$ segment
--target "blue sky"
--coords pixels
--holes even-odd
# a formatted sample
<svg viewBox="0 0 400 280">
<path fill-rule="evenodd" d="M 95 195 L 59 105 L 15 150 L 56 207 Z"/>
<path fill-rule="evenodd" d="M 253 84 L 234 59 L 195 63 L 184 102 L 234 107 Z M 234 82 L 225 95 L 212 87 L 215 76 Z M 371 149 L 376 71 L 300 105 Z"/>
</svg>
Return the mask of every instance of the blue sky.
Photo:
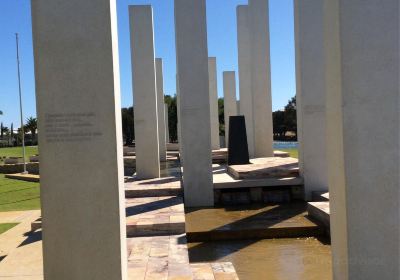
<svg viewBox="0 0 400 280">
<path fill-rule="evenodd" d="M 15 127 L 19 127 L 19 111 L 17 73 L 15 53 L 15 32 L 20 33 L 20 47 L 22 86 L 24 103 L 24 117 L 36 116 L 35 103 L 34 74 L 31 27 L 30 7 L 30 0 L 0 0 L 0 109 L 5 114 L 0 117 L 0 121 L 9 127 L 12 121 Z M 154 11 L 154 20 L 156 55 L 164 59 L 164 89 L 166 94 L 174 95 L 176 91 L 175 84 L 176 69 L 175 64 L 175 46 L 173 0 L 117 0 L 118 6 L 118 20 L 122 105 L 126 107 L 132 105 L 132 93 L 128 11 L 127 6 L 134 4 L 152 4 Z M 270 21 L 273 110 L 281 109 L 295 93 L 294 25 L 293 20 L 293 0 L 270 0 Z M 218 78 L 218 95 L 222 97 L 222 72 L 230 70 L 238 71 L 237 60 L 236 8 L 237 4 L 247 4 L 247 0 L 207 0 L 207 19 L 209 56 L 217 56 Z"/>
</svg>

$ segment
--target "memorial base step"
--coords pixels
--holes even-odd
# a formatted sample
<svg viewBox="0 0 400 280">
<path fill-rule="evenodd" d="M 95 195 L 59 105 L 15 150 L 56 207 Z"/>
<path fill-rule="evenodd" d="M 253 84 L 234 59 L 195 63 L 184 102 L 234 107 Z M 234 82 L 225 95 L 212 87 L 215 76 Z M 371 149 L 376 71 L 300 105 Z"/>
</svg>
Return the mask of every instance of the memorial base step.
<svg viewBox="0 0 400 280">
<path fill-rule="evenodd" d="M 303 202 L 299 203 L 292 203 L 272 205 L 260 204 L 254 204 L 246 206 L 237 206 L 206 208 L 186 208 L 186 231 L 189 242 L 198 242 L 224 240 L 259 239 L 276 238 L 318 237 L 324 234 L 324 228 L 307 217 L 307 204 Z"/>
<path fill-rule="evenodd" d="M 162 177 L 164 178 L 159 178 L 139 181 L 132 178 L 128 178 L 125 183 L 125 198 L 151 197 L 179 196 L 182 196 L 182 192 L 180 178 L 176 177 Z"/>
<path fill-rule="evenodd" d="M 308 215 L 315 221 L 326 228 L 327 233 L 330 233 L 330 208 L 329 201 L 321 201 L 319 202 L 309 202 L 308 205 L 307 212 L 308 210 Z"/>
<path fill-rule="evenodd" d="M 154 197 L 132 198 L 126 199 L 126 211 L 127 237 L 140 236 L 168 235 L 175 234 L 180 234 L 185 232 L 185 218 L 183 200 L 181 197 Z"/>
</svg>

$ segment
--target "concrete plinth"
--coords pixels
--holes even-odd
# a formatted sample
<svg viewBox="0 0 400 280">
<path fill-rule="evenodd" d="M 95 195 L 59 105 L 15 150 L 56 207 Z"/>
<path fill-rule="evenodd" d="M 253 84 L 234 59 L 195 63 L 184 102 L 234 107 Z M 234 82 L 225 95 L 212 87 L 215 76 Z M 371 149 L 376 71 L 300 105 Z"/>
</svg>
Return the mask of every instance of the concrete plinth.
<svg viewBox="0 0 400 280">
<path fill-rule="evenodd" d="M 154 53 L 153 14 L 151 6 L 145 5 L 141 6 L 129 6 L 131 41 L 132 73 L 134 103 L 135 127 L 136 163 L 136 170 L 138 178 L 143 179 L 155 178 L 160 176 L 160 161 L 159 144 L 158 115 L 155 60 Z"/>
<path fill-rule="evenodd" d="M 213 192 L 211 158 L 210 113 L 208 67 L 207 33 L 206 20 L 206 5 L 205 0 L 175 0 L 175 26 L 177 61 L 177 65 L 179 81 L 181 138 L 182 142 L 183 159 L 184 163 L 183 168 L 183 182 L 185 194 L 185 202 L 186 206 L 210 206 L 214 204 Z"/>
<path fill-rule="evenodd" d="M 156 73 L 157 95 L 157 107 L 158 125 L 159 145 L 160 161 L 166 161 L 166 126 L 164 106 L 164 91 L 163 68 L 163 62 L 161 58 L 156 58 Z"/>
<path fill-rule="evenodd" d="M 223 73 L 223 78 L 224 100 L 224 109 L 225 131 L 225 137 L 226 147 L 228 147 L 229 123 L 229 117 L 232 116 L 236 116 L 237 114 L 236 88 L 236 86 L 235 71 L 226 71 L 224 72 Z"/>
<path fill-rule="evenodd" d="M 250 34 L 251 30 L 249 26 L 249 9 L 247 5 L 239 5 L 237 8 L 237 28 L 238 50 L 239 85 L 240 105 L 240 114 L 245 116 L 248 147 L 250 158 L 254 157 L 254 134 L 253 111 L 252 79 L 251 78 L 251 45 Z"/>
<path fill-rule="evenodd" d="M 373 0 L 339 1 L 327 1 L 325 3 L 325 27 L 327 80 L 328 166 L 333 263 L 334 279 L 399 279 L 400 248 L 399 243 L 399 187 L 400 183 L 399 170 L 400 163 L 399 152 L 399 95 L 400 90 L 399 81 L 399 3 L 395 0 L 387 1 L 383 4 Z"/>
<path fill-rule="evenodd" d="M 208 60 L 209 82 L 210 107 L 210 113 L 211 135 L 211 146 L 212 150 L 220 149 L 219 126 L 219 119 L 218 104 L 217 81 L 217 72 L 216 57 L 209 57 Z"/>
<path fill-rule="evenodd" d="M 127 268 L 125 219 L 123 180 L 121 107 L 120 102 L 116 0 L 85 1 L 77 0 L 31 0 L 35 67 L 35 77 L 39 135 L 41 189 L 41 200 L 43 227 L 44 279 L 68 280 L 73 279 L 127 279 Z M 28 268 L 36 263 L 30 263 L 26 265 L 20 265 L 17 269 Z M 31 252 L 27 252 L 19 257 L 31 256 Z"/>
<path fill-rule="evenodd" d="M 273 134 L 272 111 L 271 86 L 270 53 L 269 26 L 269 13 L 268 0 L 249 0 L 249 17 L 251 50 L 251 81 L 253 104 L 254 141 L 254 157 L 273 157 Z"/>
<path fill-rule="evenodd" d="M 297 103 L 297 115 L 299 146 L 299 160 L 300 170 L 305 182 L 305 192 L 306 200 L 310 200 L 313 191 L 328 191 L 326 147 L 326 76 L 324 55 L 324 1 L 316 0 L 311 0 L 307 1 L 295 1 L 296 33 L 296 65 L 297 87 L 296 99 Z"/>
</svg>

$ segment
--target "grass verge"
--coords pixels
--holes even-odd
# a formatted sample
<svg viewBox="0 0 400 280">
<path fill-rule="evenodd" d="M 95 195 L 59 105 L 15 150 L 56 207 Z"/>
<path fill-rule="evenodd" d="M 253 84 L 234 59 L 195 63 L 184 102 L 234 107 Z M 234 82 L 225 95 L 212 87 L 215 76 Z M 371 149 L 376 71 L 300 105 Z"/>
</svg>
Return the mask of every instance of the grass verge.
<svg viewBox="0 0 400 280">
<path fill-rule="evenodd" d="M 12 228 L 18 224 L 16 223 L 3 223 L 1 224 L 0 225 L 0 234 L 1 234 Z"/>
<path fill-rule="evenodd" d="M 297 158 L 298 158 L 298 149 L 279 149 L 279 150 L 287 152 L 290 154 L 290 157 Z"/>
<path fill-rule="evenodd" d="M 12 211 L 33 210 L 40 209 L 40 190 L 39 183 L 21 181 L 19 180 L 8 179 L 4 177 L 4 174 L 0 174 L 0 212 L 8 211 Z"/>
<path fill-rule="evenodd" d="M 0 148 L 0 164 L 3 164 L 3 157 L 22 157 L 22 147 L 8 147 L 6 148 Z M 38 154 L 38 147 L 36 146 L 27 146 L 26 149 L 26 161 L 29 161 L 29 157 L 33 155 Z"/>
</svg>

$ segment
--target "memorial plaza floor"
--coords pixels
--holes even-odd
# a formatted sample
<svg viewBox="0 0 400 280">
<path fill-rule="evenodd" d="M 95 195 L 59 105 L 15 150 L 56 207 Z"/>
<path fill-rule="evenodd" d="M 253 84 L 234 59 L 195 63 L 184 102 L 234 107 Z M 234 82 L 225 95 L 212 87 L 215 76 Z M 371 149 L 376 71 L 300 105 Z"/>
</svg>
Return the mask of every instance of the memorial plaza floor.
<svg viewBox="0 0 400 280">
<path fill-rule="evenodd" d="M 331 279 L 331 266 L 330 245 L 325 240 L 323 228 L 307 217 L 306 204 L 301 202 L 282 204 L 252 204 L 237 206 L 219 206 L 212 208 L 184 208 L 180 178 L 181 170 L 177 159 L 172 159 L 163 165 L 162 178 L 150 180 L 137 181 L 134 177 L 127 177 L 125 184 L 127 228 L 128 279 L 245 279 L 308 279 Z M 40 210 L 5 214 L 0 214 L 0 222 L 20 222 L 17 226 L 0 235 L 0 279 L 14 279 L 39 280 L 43 279 L 41 229 L 30 232 L 31 223 L 39 218 Z"/>
</svg>

